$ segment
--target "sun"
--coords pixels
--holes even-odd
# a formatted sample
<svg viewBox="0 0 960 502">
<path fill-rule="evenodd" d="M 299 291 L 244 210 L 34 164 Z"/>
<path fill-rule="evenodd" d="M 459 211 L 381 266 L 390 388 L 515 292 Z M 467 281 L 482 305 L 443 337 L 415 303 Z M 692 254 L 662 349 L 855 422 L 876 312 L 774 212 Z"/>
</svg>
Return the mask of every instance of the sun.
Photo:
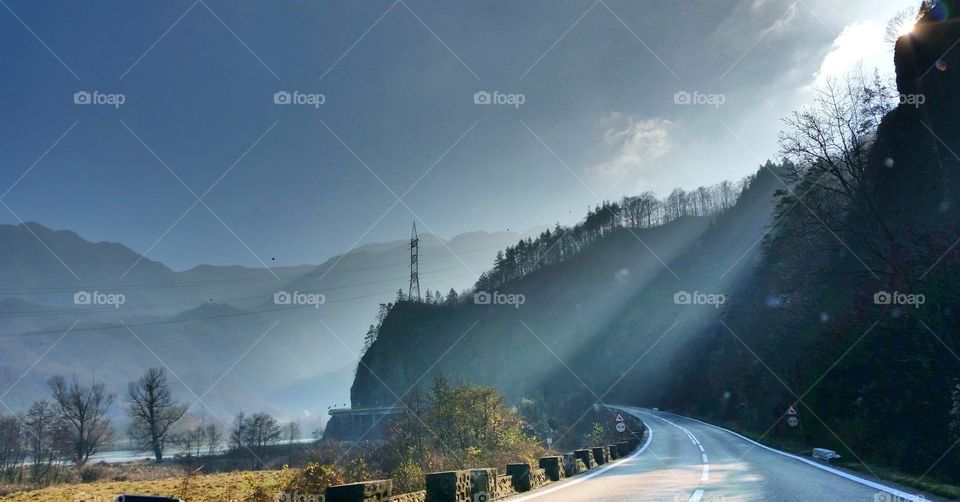
<svg viewBox="0 0 960 502">
<path fill-rule="evenodd" d="M 910 34 L 914 31 L 916 24 L 915 20 L 908 18 L 903 18 L 896 26 L 896 32 L 898 37 L 906 36 Z"/>
</svg>

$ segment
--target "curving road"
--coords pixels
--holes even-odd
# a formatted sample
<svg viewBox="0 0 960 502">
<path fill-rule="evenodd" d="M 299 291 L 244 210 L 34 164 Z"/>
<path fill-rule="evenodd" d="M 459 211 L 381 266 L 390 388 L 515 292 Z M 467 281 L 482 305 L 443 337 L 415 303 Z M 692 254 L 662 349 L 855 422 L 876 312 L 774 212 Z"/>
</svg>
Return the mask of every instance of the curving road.
<svg viewBox="0 0 960 502">
<path fill-rule="evenodd" d="M 668 413 L 625 406 L 610 406 L 642 419 L 651 430 L 646 442 L 639 450 L 629 457 L 537 491 L 509 498 L 511 502 L 528 500 L 599 501 L 621 501 L 720 502 L 769 500 L 782 501 L 914 501 L 937 500 L 907 493 L 905 488 L 870 481 L 859 475 L 829 467 L 809 459 L 797 457 L 762 446 L 732 432 L 692 419 Z"/>
</svg>

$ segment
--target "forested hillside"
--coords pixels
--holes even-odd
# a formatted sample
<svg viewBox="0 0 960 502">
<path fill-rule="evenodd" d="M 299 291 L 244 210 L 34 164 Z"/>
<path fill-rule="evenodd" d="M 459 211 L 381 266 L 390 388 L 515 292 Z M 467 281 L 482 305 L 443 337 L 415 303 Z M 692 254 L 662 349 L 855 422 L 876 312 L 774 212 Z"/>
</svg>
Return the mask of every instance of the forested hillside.
<svg viewBox="0 0 960 502">
<path fill-rule="evenodd" d="M 476 302 L 469 295 L 453 306 L 400 301 L 384 319 L 377 338 L 363 358 L 351 393 L 354 407 L 392 405 L 436 375 L 498 387 L 514 399 L 536 399 L 568 425 L 596 402 L 621 402 L 665 408 L 725 422 L 754 435 L 834 448 L 846 458 L 867 465 L 891 465 L 917 475 L 959 480 L 960 453 L 950 446 L 960 439 L 960 361 L 955 327 L 960 301 L 955 285 L 960 277 L 960 209 L 956 202 L 960 180 L 960 93 L 960 53 L 948 50 L 960 34 L 956 19 L 960 1 L 924 6 L 916 30 L 896 43 L 897 89 L 866 71 L 827 84 L 806 108 L 785 119 L 780 139 L 782 163 L 764 165 L 731 207 L 697 213 L 689 206 L 657 203 L 659 218 L 633 217 L 630 203 L 604 204 L 575 229 L 557 229 L 507 250 L 477 284 L 477 292 L 523 295 L 523 303 Z M 782 419 L 789 406 L 796 406 L 803 428 L 788 428 Z M 637 201 L 639 215 L 650 209 Z"/>
</svg>

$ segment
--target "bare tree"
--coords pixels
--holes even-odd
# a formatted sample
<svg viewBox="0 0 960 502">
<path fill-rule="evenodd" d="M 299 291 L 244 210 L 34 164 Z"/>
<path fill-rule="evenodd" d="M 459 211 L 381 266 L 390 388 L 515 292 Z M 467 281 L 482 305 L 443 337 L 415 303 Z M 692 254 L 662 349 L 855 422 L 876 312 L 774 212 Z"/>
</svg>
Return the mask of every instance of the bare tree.
<svg viewBox="0 0 960 502">
<path fill-rule="evenodd" d="M 859 71 L 849 75 L 845 80 L 829 79 L 822 89 L 818 90 L 814 105 L 796 112 L 784 120 L 786 127 L 779 137 L 781 151 L 786 160 L 786 181 L 799 190 L 792 195 L 809 210 L 814 219 L 812 226 L 825 225 L 832 233 L 846 232 L 872 236 L 881 234 L 889 243 L 895 240 L 876 204 L 876 200 L 870 183 L 865 175 L 868 168 L 870 149 L 874 143 L 877 129 L 882 119 L 894 106 L 894 93 L 875 72 L 872 80 Z M 888 257 L 881 252 L 882 246 L 877 245 L 874 254 L 893 268 Z M 859 220 L 869 225 L 848 224 L 851 220 L 844 215 L 852 211 Z M 811 193 L 811 197 L 804 198 L 805 193 Z"/>
<path fill-rule="evenodd" d="M 75 374 L 69 385 L 62 376 L 56 376 L 50 379 L 48 383 L 51 389 L 58 415 L 58 421 L 66 443 L 64 446 L 73 461 L 78 467 L 82 467 L 87 461 L 102 445 L 112 437 L 113 430 L 111 421 L 105 416 L 115 399 L 115 394 L 107 392 L 103 384 L 94 382 L 88 387 L 81 386 Z"/>
<path fill-rule="evenodd" d="M 25 460 L 27 452 L 26 453 L 22 423 L 16 416 L 0 416 L 0 480 L 17 481 L 20 475 L 22 465 Z"/>
<path fill-rule="evenodd" d="M 256 413 L 249 418 L 244 439 L 247 447 L 257 452 L 262 451 L 264 447 L 276 444 L 283 438 L 283 431 L 275 418 L 266 413 Z"/>
<path fill-rule="evenodd" d="M 186 407 L 177 403 L 173 398 L 170 392 L 164 368 L 157 367 L 148 369 L 138 381 L 129 383 L 126 400 L 128 406 L 126 412 L 130 420 L 129 435 L 139 447 L 153 451 L 157 463 L 162 462 L 164 448 L 170 438 L 169 434 L 171 426 L 183 417 Z"/>
<path fill-rule="evenodd" d="M 248 419 L 242 410 L 234 418 L 228 440 L 228 445 L 229 449 L 234 451 L 242 449 L 246 445 L 245 440 L 247 433 Z"/>
<path fill-rule="evenodd" d="M 784 156 L 793 162 L 795 168 L 788 173 L 796 181 L 813 171 L 818 188 L 836 193 L 853 201 L 865 188 L 863 175 L 867 167 L 869 150 L 874 141 L 876 129 L 884 115 L 892 108 L 891 91 L 876 78 L 872 83 L 862 74 L 851 74 L 845 82 L 834 79 L 827 80 L 823 89 L 818 90 L 814 106 L 797 111 L 783 121 L 787 127 L 779 136 L 781 150 Z"/>
<path fill-rule="evenodd" d="M 187 431 L 187 444 L 186 448 L 188 455 L 193 455 L 197 457 L 201 455 L 203 445 L 205 444 L 206 438 L 206 428 L 200 424 L 196 424 Z"/>
<path fill-rule="evenodd" d="M 55 439 L 57 415 L 52 404 L 46 400 L 40 400 L 34 402 L 26 414 L 23 423 L 25 427 L 25 436 L 32 460 L 31 469 L 32 480 L 36 483 L 44 479 L 53 467 L 57 456 Z"/>
<path fill-rule="evenodd" d="M 214 423 L 208 423 L 205 428 L 205 435 L 208 455 L 213 455 L 223 440 L 223 431 Z"/>
<path fill-rule="evenodd" d="M 933 2 L 926 0 L 921 3 L 919 9 L 912 9 L 908 8 L 900 11 L 888 20 L 885 30 L 884 37 L 884 41 L 894 46 L 900 38 L 910 32 L 919 19 L 923 17 L 932 7 Z"/>
</svg>

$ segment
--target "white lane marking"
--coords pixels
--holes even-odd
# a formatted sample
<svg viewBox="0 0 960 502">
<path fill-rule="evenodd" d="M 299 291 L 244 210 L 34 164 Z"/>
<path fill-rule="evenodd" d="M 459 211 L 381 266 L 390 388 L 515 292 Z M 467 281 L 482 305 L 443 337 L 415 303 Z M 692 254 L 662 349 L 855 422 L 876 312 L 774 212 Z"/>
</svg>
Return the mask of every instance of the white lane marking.
<svg viewBox="0 0 960 502">
<path fill-rule="evenodd" d="M 652 440 L 653 434 L 652 428 L 645 426 L 648 433 L 647 439 L 639 449 L 629 456 L 607 464 L 600 468 L 589 472 L 585 476 L 574 478 L 567 482 L 543 490 L 539 490 L 529 495 L 520 498 L 510 499 L 513 502 L 519 502 L 529 500 L 561 490 L 565 489 L 577 484 L 595 477 L 629 460 L 636 458 L 648 448 Z"/>
<path fill-rule="evenodd" d="M 733 431 L 689 417 L 661 411 L 660 413 L 665 413 L 696 422 L 728 433 L 766 450 L 804 463 L 819 469 L 836 475 L 863 485 L 885 492 L 905 500 L 913 502 L 928 502 L 928 500 L 921 495 L 914 495 L 883 484 L 868 480 L 845 472 L 813 461 L 808 459 L 769 447 Z"/>
<path fill-rule="evenodd" d="M 704 491 L 703 489 L 697 489 L 692 495 L 689 500 L 689 502 L 699 502 L 701 499 L 703 495 Z"/>
<path fill-rule="evenodd" d="M 691 440 L 700 449 L 702 457 L 702 469 L 701 482 L 706 482 L 709 478 L 709 465 L 707 456 L 702 445 L 692 432 L 680 425 L 657 415 L 645 412 L 640 412 L 661 420 L 675 427 L 685 433 Z M 633 414 L 632 412 L 622 409 L 628 413 Z"/>
</svg>

